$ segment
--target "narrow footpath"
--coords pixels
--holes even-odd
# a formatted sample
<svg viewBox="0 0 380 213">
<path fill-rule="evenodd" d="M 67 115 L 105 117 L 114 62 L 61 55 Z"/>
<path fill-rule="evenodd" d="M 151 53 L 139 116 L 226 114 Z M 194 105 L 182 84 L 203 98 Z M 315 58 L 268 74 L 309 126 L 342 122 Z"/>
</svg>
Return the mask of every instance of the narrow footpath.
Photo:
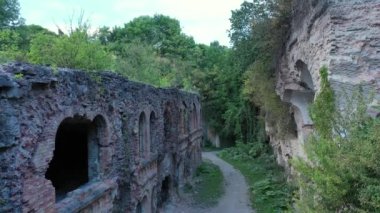
<svg viewBox="0 0 380 213">
<path fill-rule="evenodd" d="M 209 160 L 220 168 L 222 172 L 224 177 L 225 193 L 216 206 L 209 208 L 204 209 L 196 208 L 190 206 L 183 203 L 173 204 L 165 212 L 169 213 L 173 212 L 178 213 L 254 213 L 250 205 L 248 190 L 248 186 L 242 174 L 231 165 L 226 162 L 218 157 L 215 152 L 205 152 L 201 154 L 203 158 Z"/>
</svg>

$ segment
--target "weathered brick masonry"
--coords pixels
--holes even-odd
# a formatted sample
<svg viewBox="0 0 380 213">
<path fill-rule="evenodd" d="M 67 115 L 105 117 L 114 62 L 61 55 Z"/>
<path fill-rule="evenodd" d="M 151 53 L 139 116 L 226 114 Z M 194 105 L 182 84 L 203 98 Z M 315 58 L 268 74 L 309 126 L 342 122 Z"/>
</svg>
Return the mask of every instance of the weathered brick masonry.
<svg viewBox="0 0 380 213">
<path fill-rule="evenodd" d="M 174 197 L 177 189 L 190 177 L 201 160 L 200 144 L 202 137 L 199 96 L 174 89 L 161 89 L 131 81 L 111 73 L 93 74 L 65 69 L 60 69 L 24 64 L 8 64 L 0 67 L 0 212 L 157 212 L 163 204 Z"/>
</svg>

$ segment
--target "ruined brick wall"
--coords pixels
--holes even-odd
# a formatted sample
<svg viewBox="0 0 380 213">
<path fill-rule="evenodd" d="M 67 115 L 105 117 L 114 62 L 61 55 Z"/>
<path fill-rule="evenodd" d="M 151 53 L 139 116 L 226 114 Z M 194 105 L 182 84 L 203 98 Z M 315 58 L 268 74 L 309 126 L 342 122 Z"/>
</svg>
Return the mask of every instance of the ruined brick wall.
<svg viewBox="0 0 380 213">
<path fill-rule="evenodd" d="M 296 126 L 294 130 L 297 134 L 290 133 L 285 137 L 277 136 L 273 127 L 267 126 L 267 131 L 271 138 L 271 142 L 278 157 L 278 162 L 288 168 L 288 159 L 296 156 L 304 158 L 303 144 L 309 134 L 313 129 L 313 123 L 309 116 L 308 108 L 320 90 L 319 69 L 325 65 L 329 71 L 329 79 L 337 98 L 338 107 L 342 107 L 346 99 L 351 97 L 353 92 L 358 89 L 359 84 L 363 85 L 366 94 L 375 93 L 376 95 L 373 106 L 379 105 L 380 77 L 380 0 L 293 0 L 293 15 L 289 37 L 285 45 L 278 68 L 277 91 L 283 101 L 290 103 Z M 375 116 L 379 113 L 375 106 L 369 110 Z"/>
<path fill-rule="evenodd" d="M 200 145 L 202 137 L 199 96 L 174 89 L 162 89 L 130 81 L 124 78 L 111 73 L 93 74 L 65 69 L 56 69 L 25 64 L 0 65 L 0 212 L 91 212 L 95 210 L 99 212 L 135 212 L 141 210 L 145 212 L 156 212 L 165 202 L 173 197 L 177 188 L 190 178 L 201 159 Z M 66 191 L 69 187 L 60 176 L 64 177 L 75 168 L 82 168 L 84 181 L 76 185 L 75 190 Z M 65 174 L 58 173 L 62 159 L 67 159 L 69 165 L 65 165 Z M 50 177 L 66 192 L 59 196 Z"/>
</svg>

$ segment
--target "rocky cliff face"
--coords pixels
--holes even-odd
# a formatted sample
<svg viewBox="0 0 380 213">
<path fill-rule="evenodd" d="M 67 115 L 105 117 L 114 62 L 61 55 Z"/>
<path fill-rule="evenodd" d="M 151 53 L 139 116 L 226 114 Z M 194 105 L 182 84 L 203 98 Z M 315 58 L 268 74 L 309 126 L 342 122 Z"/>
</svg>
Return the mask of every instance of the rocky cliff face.
<svg viewBox="0 0 380 213">
<path fill-rule="evenodd" d="M 380 98 L 380 0 L 295 0 L 293 4 L 293 15 L 289 37 L 285 45 L 278 66 L 277 84 L 276 91 L 283 101 L 291 104 L 291 112 L 297 125 L 295 130 L 296 134 L 290 134 L 281 137 L 275 134 L 271 127 L 267 125 L 267 130 L 276 153 L 278 162 L 289 169 L 288 160 L 295 156 L 305 157 L 303 146 L 308 135 L 313 129 L 313 123 L 308 114 L 308 108 L 313 101 L 320 88 L 319 69 L 325 65 L 329 71 L 329 79 L 337 98 L 338 106 L 342 106 L 346 99 L 343 94 L 351 95 L 358 85 L 362 85 L 367 94 L 375 92 L 375 101 L 370 105 L 377 106 Z M 372 107 L 368 111 L 376 117 L 379 112 Z"/>
</svg>

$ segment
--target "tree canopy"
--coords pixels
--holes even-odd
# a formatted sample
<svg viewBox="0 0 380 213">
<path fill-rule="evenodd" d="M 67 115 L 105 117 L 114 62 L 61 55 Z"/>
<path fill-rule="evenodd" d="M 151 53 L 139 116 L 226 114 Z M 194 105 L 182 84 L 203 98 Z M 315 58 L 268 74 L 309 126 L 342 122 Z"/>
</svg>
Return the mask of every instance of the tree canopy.
<svg viewBox="0 0 380 213">
<path fill-rule="evenodd" d="M 18 0 L 0 0 L 0 29 L 6 28 L 8 27 L 17 26 L 23 23 L 23 19 L 21 18 L 20 17 L 19 12 L 20 8 Z"/>
</svg>

